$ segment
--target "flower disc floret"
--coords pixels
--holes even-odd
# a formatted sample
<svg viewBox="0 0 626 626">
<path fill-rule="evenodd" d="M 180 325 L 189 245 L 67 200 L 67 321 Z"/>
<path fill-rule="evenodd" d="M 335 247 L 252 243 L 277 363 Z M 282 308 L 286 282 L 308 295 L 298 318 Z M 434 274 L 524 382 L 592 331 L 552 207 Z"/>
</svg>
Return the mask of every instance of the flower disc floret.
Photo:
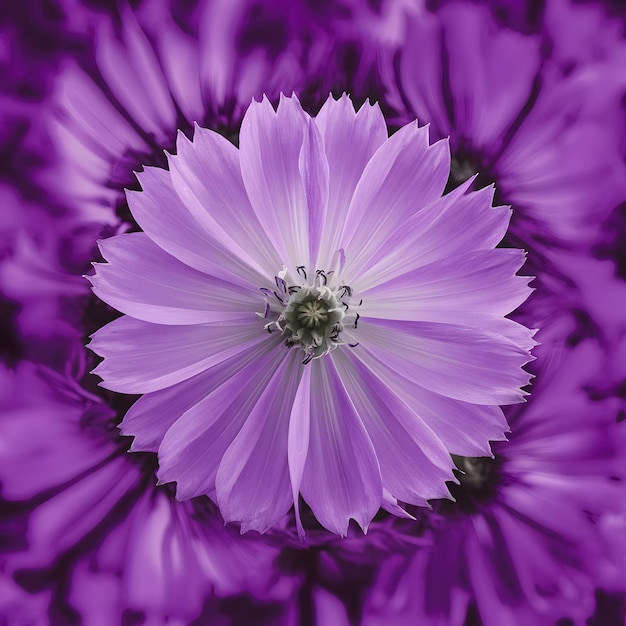
<svg viewBox="0 0 626 626">
<path fill-rule="evenodd" d="M 160 482 L 176 482 L 179 500 L 206 494 L 216 501 L 225 520 L 240 523 L 242 530 L 267 531 L 294 507 L 300 533 L 299 503 L 301 496 L 323 527 L 345 536 L 352 518 L 365 530 L 380 507 L 406 517 L 402 504 L 426 505 L 430 499 L 449 496 L 446 481 L 454 480 L 452 454 L 467 457 L 490 455 L 489 441 L 503 439 L 507 427 L 500 405 L 523 401 L 530 376 L 521 368 L 530 358 L 533 332 L 505 317 L 527 298 L 529 278 L 515 275 L 526 259 L 522 250 L 497 249 L 511 217 L 509 208 L 492 206 L 493 187 L 473 193 L 470 180 L 443 196 L 451 165 L 447 140 L 430 145 L 427 128 L 411 123 L 389 138 L 380 109 L 367 103 L 357 112 L 346 95 L 337 101 L 330 97 L 315 119 L 305 114 L 296 98 L 282 98 L 276 111 L 266 99 L 251 104 L 242 122 L 238 149 L 218 133 L 197 127 L 192 142 L 181 133 L 167 170 L 150 167 L 138 175 L 143 191 L 128 191 L 129 208 L 143 232 L 119 235 L 99 242 L 105 261 L 90 278 L 95 293 L 125 315 L 96 332 L 89 347 L 105 358 L 96 369 L 106 387 L 120 393 L 143 394 L 123 418 L 121 433 L 134 436 L 133 449 L 158 453 Z"/>
<path fill-rule="evenodd" d="M 333 276 L 334 271 L 328 272 L 319 269 L 310 275 L 314 278 L 311 283 L 307 282 L 308 275 L 305 266 L 298 266 L 296 279 L 288 282 L 288 273 L 286 269 L 281 271 L 275 278 L 277 289 L 260 288 L 267 298 L 265 310 L 261 317 L 270 320 L 264 326 L 270 333 L 277 331 L 282 334 L 288 347 L 298 346 L 306 353 L 302 364 L 307 364 L 313 359 L 324 356 L 340 345 L 345 345 L 345 324 L 357 328 L 359 314 L 351 304 L 352 290 L 348 285 L 339 285 Z M 352 347 L 356 347 L 357 343 L 347 343 Z"/>
</svg>

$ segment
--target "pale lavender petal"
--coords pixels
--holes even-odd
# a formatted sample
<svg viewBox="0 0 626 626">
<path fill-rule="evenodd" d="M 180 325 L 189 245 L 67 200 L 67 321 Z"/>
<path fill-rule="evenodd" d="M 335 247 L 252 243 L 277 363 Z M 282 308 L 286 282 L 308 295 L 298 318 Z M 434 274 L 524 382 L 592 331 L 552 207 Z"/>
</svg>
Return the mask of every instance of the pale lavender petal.
<svg viewBox="0 0 626 626">
<path fill-rule="evenodd" d="M 450 257 L 456 258 L 471 251 L 493 249 L 505 235 L 511 216 L 511 210 L 507 207 L 492 207 L 494 188 L 490 187 L 467 193 L 473 181 L 469 180 L 399 226 L 381 245 L 369 259 L 365 259 L 358 275 L 351 284 L 357 290 L 378 284 L 415 268 Z M 347 268 L 353 268 L 352 261 L 347 258 Z M 353 275 L 355 270 L 347 269 Z"/>
<path fill-rule="evenodd" d="M 345 249 L 348 260 L 356 266 L 363 264 L 380 246 L 395 229 L 413 215 L 422 210 L 442 195 L 449 175 L 450 167 L 450 154 L 447 139 L 430 146 L 428 140 L 428 128 L 412 123 L 402 128 L 388 139 L 377 151 L 366 166 L 353 196 L 340 240 L 340 247 Z"/>
<path fill-rule="evenodd" d="M 258 290 L 246 289 L 193 269 L 161 249 L 144 232 L 119 235 L 99 242 L 100 251 L 108 264 L 94 264 L 97 273 L 89 278 L 95 294 L 110 305 L 128 315 L 141 320 L 162 324 L 179 325 L 226 321 L 238 318 L 249 317 L 250 311 L 259 306 Z"/>
<path fill-rule="evenodd" d="M 511 319 L 502 317 L 496 318 L 487 314 L 477 314 L 472 320 L 472 324 L 487 331 L 503 336 L 517 346 L 528 352 L 540 344 L 534 339 L 538 329 L 530 329 Z M 529 361 L 534 360 L 535 357 L 531 355 Z"/>
<path fill-rule="evenodd" d="M 263 282 L 264 277 L 245 264 L 220 243 L 214 239 L 212 235 L 189 211 L 173 188 L 169 172 L 163 169 L 150 167 L 136 175 L 143 188 L 142 192 L 126 191 L 128 204 L 133 216 L 146 234 L 165 251 L 191 267 L 241 286 L 248 287 L 252 284 L 256 289 Z"/>
<path fill-rule="evenodd" d="M 271 352 L 272 347 L 267 345 L 267 338 L 265 334 L 259 334 L 255 340 L 241 345 L 240 351 L 228 359 L 203 371 L 191 378 L 167 388 L 143 395 L 127 412 L 120 426 L 120 430 L 123 435 L 133 435 L 134 439 L 130 450 L 157 452 L 166 433 L 181 416 L 234 376 L 258 359 L 262 359 Z M 164 469 L 163 462 L 160 467 Z"/>
<path fill-rule="evenodd" d="M 305 535 L 300 516 L 299 497 L 300 487 L 308 452 L 310 429 L 311 397 L 311 368 L 306 367 L 303 373 L 293 404 L 289 422 L 288 439 L 288 463 L 297 529 L 300 537 Z"/>
<path fill-rule="evenodd" d="M 525 252 L 515 249 L 494 249 L 467 253 L 460 258 L 456 256 L 434 262 L 359 292 L 363 299 L 363 305 L 359 313 L 368 317 L 475 325 L 475 317 L 487 317 L 484 325 L 511 312 L 526 300 L 531 290 L 528 286 L 531 277 L 515 275 L 525 261 Z"/>
<path fill-rule="evenodd" d="M 242 533 L 251 529 L 263 533 L 287 513 L 293 502 L 288 463 L 288 434 L 291 411 L 303 370 L 300 355 L 295 351 L 290 351 L 265 384 L 261 394 L 248 416 L 242 429 L 224 454 L 216 475 L 216 497 L 225 521 L 240 521 Z"/>
<path fill-rule="evenodd" d="M 148 323 L 125 316 L 112 322 L 93 334 L 89 347 L 105 359 L 92 371 L 103 378 L 102 386 L 123 393 L 146 393 L 167 387 L 187 379 L 241 351 L 243 345 L 254 340 L 262 332 L 253 311 L 249 320 L 243 319 L 233 320 L 229 323 L 180 326 L 172 326 Z"/>
<path fill-rule="evenodd" d="M 380 506 L 382 499 L 382 482 L 376 454 L 371 441 L 329 357 L 310 362 L 312 394 L 309 448 L 307 460 L 302 480 L 301 493 L 320 523 L 333 532 L 345 536 L 348 531 L 349 520 L 354 519 L 365 531 Z"/>
<path fill-rule="evenodd" d="M 189 141 L 182 132 L 177 135 L 177 155 L 169 157 L 170 173 L 173 186 L 185 206 L 200 224 L 234 256 L 238 257 L 260 274 L 272 277 L 282 265 L 276 251 L 264 233 L 251 206 L 241 175 L 239 152 L 234 145 L 218 133 L 195 125 L 193 142 Z"/>
<path fill-rule="evenodd" d="M 302 110 L 297 99 L 282 97 L 277 112 L 266 98 L 260 103 L 253 101 L 243 120 L 240 135 L 240 147 L 241 169 L 245 186 L 260 223 L 285 263 L 289 262 L 292 266 L 309 265 L 309 238 L 310 208 L 320 211 L 321 207 L 309 207 L 300 170 L 300 159 L 306 134 L 318 132 Z M 318 168 L 318 175 L 324 177 L 328 167 L 322 163 Z M 319 150 L 318 139 L 309 142 L 309 149 Z M 317 184 L 320 190 L 328 185 L 321 179 Z M 318 154 L 318 159 L 325 160 L 325 155 Z M 318 216 L 312 223 L 320 222 Z"/>
<path fill-rule="evenodd" d="M 396 394 L 428 424 L 442 441 L 450 453 L 465 456 L 493 456 L 488 442 L 505 439 L 504 434 L 509 428 L 502 410 L 499 406 L 487 406 L 465 402 L 444 396 L 425 389 L 412 376 L 412 371 L 408 368 L 400 375 L 386 363 L 363 351 L 353 353 L 367 368 L 386 380 L 390 390 Z"/>
<path fill-rule="evenodd" d="M 393 497 L 390 493 L 383 488 L 383 498 L 381 504 L 381 508 L 390 513 L 398 517 L 406 519 L 415 520 L 416 518 L 401 507 L 399 505 L 397 499 Z"/>
<path fill-rule="evenodd" d="M 226 377 L 217 371 L 217 384 L 203 376 L 197 381 L 199 387 L 206 384 L 207 389 L 203 394 L 199 389 L 194 402 L 181 414 L 177 412 L 176 419 L 164 436 L 159 449 L 160 468 L 158 474 L 160 482 L 177 482 L 177 496 L 180 500 L 214 492 L 217 470 L 225 453 L 251 414 L 268 384 L 278 376 L 278 370 L 284 373 L 285 354 L 274 345 L 272 349 L 261 355 L 252 353 L 256 358 L 247 358 L 239 369 L 229 368 L 230 377 Z"/>
<path fill-rule="evenodd" d="M 342 382 L 374 446 L 379 463 L 384 488 L 396 498 L 410 504 L 426 506 L 427 500 L 449 496 L 445 481 L 454 480 L 452 469 L 454 465 L 448 451 L 435 433 L 408 404 L 404 402 L 390 390 L 385 379 L 366 367 L 351 353 L 335 353 L 332 358 Z"/>
<path fill-rule="evenodd" d="M 328 210 L 325 223 L 325 235 L 319 257 L 320 261 L 318 265 L 322 267 L 330 266 L 329 260 L 339 247 L 339 239 L 354 191 L 366 165 L 376 151 L 387 140 L 387 128 L 378 104 L 370 105 L 367 101 L 356 113 L 350 98 L 344 94 L 338 101 L 330 96 L 315 119 L 315 123 L 321 134 L 329 167 L 329 187 Z"/>
<path fill-rule="evenodd" d="M 389 364 L 392 369 L 402 375 L 408 372 L 414 380 L 427 389 L 451 398 L 479 404 L 511 404 L 523 401 L 526 394 L 519 389 L 529 383 L 530 375 L 521 368 L 530 359 L 527 351 L 512 343 L 509 339 L 488 331 L 459 325 L 400 321 L 364 318 L 359 322 L 359 336 L 363 341 L 358 347 Z"/>
<path fill-rule="evenodd" d="M 319 267 L 318 260 L 318 255 L 325 230 L 328 226 L 326 220 L 329 191 L 329 164 L 326 158 L 321 134 L 311 119 L 308 123 L 300 153 L 298 163 L 299 172 L 303 182 L 305 198 L 307 203 L 309 252 L 309 266 L 314 267 Z"/>
</svg>

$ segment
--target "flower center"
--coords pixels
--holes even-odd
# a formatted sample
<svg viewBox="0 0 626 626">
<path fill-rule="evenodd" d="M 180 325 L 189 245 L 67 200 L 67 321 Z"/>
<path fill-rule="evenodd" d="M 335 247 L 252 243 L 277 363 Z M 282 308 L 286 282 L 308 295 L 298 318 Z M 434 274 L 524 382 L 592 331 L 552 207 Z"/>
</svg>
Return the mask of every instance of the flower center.
<svg viewBox="0 0 626 626">
<path fill-rule="evenodd" d="M 318 299 L 313 296 L 314 299 L 301 303 L 296 309 L 297 319 L 309 328 L 321 326 L 319 325 L 328 319 L 329 308 Z"/>
<path fill-rule="evenodd" d="M 349 286 L 339 284 L 332 271 L 328 272 L 321 270 L 309 273 L 304 266 L 298 266 L 295 278 L 286 269 L 280 272 L 275 278 L 277 289 L 260 288 L 266 297 L 265 312 L 257 315 L 267 321 L 263 327 L 269 332 L 281 332 L 288 347 L 299 346 L 305 353 L 304 364 L 305 364 L 330 352 L 340 345 L 355 347 L 358 343 L 346 328 L 357 329 L 359 314 L 353 310 L 362 303 L 354 304 L 352 290 Z"/>
<path fill-rule="evenodd" d="M 472 514 L 478 511 L 484 505 L 497 498 L 498 491 L 502 481 L 501 468 L 502 460 L 498 458 L 482 457 L 467 457 L 452 455 L 453 460 L 459 471 L 454 471 L 460 484 L 448 483 L 449 490 L 455 500 L 454 502 L 444 501 L 440 502 L 440 509 L 443 513 L 454 514 L 459 512 Z"/>
<path fill-rule="evenodd" d="M 458 475 L 461 485 L 475 489 L 482 489 L 489 482 L 493 475 L 495 468 L 494 460 L 488 457 L 465 457 L 452 455 L 455 466 L 464 473 Z"/>
</svg>

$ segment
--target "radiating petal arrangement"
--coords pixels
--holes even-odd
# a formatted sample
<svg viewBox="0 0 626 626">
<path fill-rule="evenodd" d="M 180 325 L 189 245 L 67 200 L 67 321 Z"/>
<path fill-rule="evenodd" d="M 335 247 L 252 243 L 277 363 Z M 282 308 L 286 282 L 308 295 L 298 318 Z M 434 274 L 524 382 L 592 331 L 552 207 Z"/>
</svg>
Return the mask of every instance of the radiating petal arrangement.
<svg viewBox="0 0 626 626">
<path fill-rule="evenodd" d="M 383 489 L 397 500 L 417 506 L 447 495 L 446 480 L 452 480 L 452 454 L 466 454 L 471 449 L 456 442 L 472 428 L 489 432 L 472 453 L 488 451 L 488 440 L 502 439 L 507 426 L 498 406 L 522 401 L 530 376 L 521 368 L 529 359 L 532 332 L 505 317 L 529 296 L 528 277 L 515 276 L 526 258 L 521 250 L 495 250 L 493 238 L 465 236 L 462 253 L 446 251 L 447 226 L 463 208 L 482 234 L 497 220 L 505 230 L 510 210 L 492 207 L 489 195 L 469 191 L 441 196 L 450 170 L 447 142 L 429 145 L 426 129 L 411 124 L 383 141 L 359 173 L 353 174 L 354 192 L 340 206 L 328 204 L 329 188 L 340 188 L 315 119 L 305 114 L 296 98 L 282 97 L 275 112 L 268 100 L 252 103 L 243 118 L 239 151 L 218 133 L 197 127 L 191 144 L 181 133 L 169 171 L 155 169 L 142 183 L 143 191 L 128 193 L 129 210 L 146 232 L 120 234 L 99 243 L 104 260 L 90 279 L 97 296 L 126 314 L 94 333 L 89 347 L 104 358 L 94 371 L 113 392 L 144 394 L 119 426 L 125 435 L 139 435 L 133 449 L 158 451 L 160 481 L 176 481 L 178 499 L 213 494 L 225 519 L 262 533 L 277 523 L 301 495 L 325 528 L 345 536 L 351 517 L 365 530 L 382 504 Z M 351 132 L 357 144 L 369 142 L 346 95 L 324 104 L 328 117 L 336 119 L 337 133 Z M 178 246 L 158 235 L 164 197 L 169 213 L 195 233 L 195 252 L 184 246 L 183 231 L 177 230 Z M 440 436 L 439 402 L 447 402 L 457 415 Z M 414 258 L 406 255 L 400 269 L 393 253 L 405 244 L 422 252 Z M 384 127 L 381 111 L 374 107 L 363 115 Z M 332 231 L 324 224 L 328 212 L 334 213 Z M 181 398 L 183 406 L 171 411 L 173 397 Z M 155 209 L 146 212 L 144 192 Z M 164 417 L 154 423 L 154 410 Z"/>
<path fill-rule="evenodd" d="M 72 625 L 453 626 L 616 626 L 626 619 L 626 366 L 626 273 L 623 249 L 626 238 L 626 9 L 616 0 L 405 0 L 308 2 L 304 0 L 30 0 L 7 6 L 0 20 L 0 143 L 0 624 Z"/>
</svg>

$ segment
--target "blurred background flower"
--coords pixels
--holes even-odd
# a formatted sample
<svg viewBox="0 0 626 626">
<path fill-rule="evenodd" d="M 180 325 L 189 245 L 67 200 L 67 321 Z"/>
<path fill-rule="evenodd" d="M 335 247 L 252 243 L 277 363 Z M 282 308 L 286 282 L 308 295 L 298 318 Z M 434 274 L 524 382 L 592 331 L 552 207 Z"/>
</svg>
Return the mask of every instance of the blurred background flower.
<svg viewBox="0 0 626 626">
<path fill-rule="evenodd" d="M 616 560 L 599 527 L 600 520 L 623 514 L 623 428 L 616 420 L 615 405 L 609 400 L 592 400 L 586 387 L 602 360 L 596 343 L 586 340 L 569 349 L 544 332 L 537 360 L 537 377 L 529 403 L 506 411 L 512 429 L 509 442 L 494 444 L 494 458 L 457 458 L 460 484 L 451 488 L 456 501 L 436 504 L 426 523 L 425 537 L 432 539 L 411 557 L 395 556 L 382 565 L 377 591 L 370 596 L 372 610 L 369 623 L 406 623 L 417 615 L 419 623 L 462 625 L 471 619 L 487 626 L 502 624 L 554 624 L 565 617 L 581 624 L 593 611 L 595 590 L 600 582 L 612 588 L 621 584 L 614 578 Z"/>
<path fill-rule="evenodd" d="M 623 624 L 626 558 L 623 479 L 626 403 L 625 223 L 626 187 L 624 115 L 626 10 L 616 0 L 323 0 L 198 0 L 29 0 L 0 8 L 0 352 L 4 365 L 0 376 L 0 623 L 68 625 L 155 624 L 433 624 L 442 625 Z M 529 404 L 508 411 L 510 441 L 493 444 L 494 458 L 457 458 L 456 502 L 432 502 L 432 510 L 409 508 L 404 521 L 380 511 L 365 537 L 351 525 L 345 540 L 329 535 L 303 504 L 307 543 L 299 541 L 291 513 L 263 537 L 225 525 L 206 497 L 179 503 L 168 486 L 156 486 L 156 460 L 149 454 L 126 455 L 130 443 L 116 428 L 133 399 L 104 390 L 88 372 L 97 363 L 84 346 L 88 335 L 118 315 L 93 297 L 83 276 L 98 257 L 96 240 L 138 229 L 125 203 L 124 188 L 138 189 L 132 173 L 143 165 L 166 166 L 163 150 L 174 150 L 178 129 L 190 137 L 194 121 L 237 142 L 241 118 L 251 99 L 265 94 L 276 104 L 280 93 L 296 92 L 307 113 L 315 115 L 329 94 L 348 92 L 355 103 L 378 100 L 392 131 L 417 117 L 435 139 L 449 136 L 453 159 L 448 191 L 477 174 L 475 189 L 495 182 L 495 203 L 513 206 L 512 224 L 503 245 L 528 250 L 525 274 L 534 276 L 535 292 L 514 319 L 540 331 L 532 369 L 537 379 Z"/>
</svg>

